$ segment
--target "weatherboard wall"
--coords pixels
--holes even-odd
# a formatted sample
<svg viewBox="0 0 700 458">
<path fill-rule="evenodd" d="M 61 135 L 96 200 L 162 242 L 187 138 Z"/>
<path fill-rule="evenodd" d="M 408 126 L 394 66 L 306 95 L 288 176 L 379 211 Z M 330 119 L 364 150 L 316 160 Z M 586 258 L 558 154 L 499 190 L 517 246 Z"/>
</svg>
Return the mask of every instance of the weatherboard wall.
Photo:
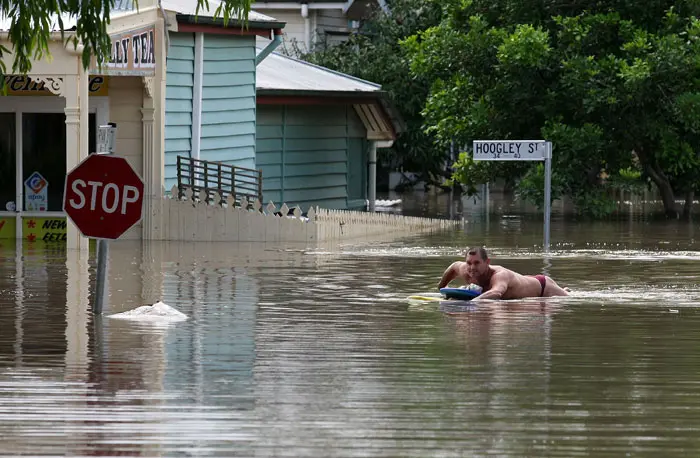
<svg viewBox="0 0 700 458">
<path fill-rule="evenodd" d="M 255 168 L 255 38 L 251 36 L 217 35 L 205 34 L 203 38 L 202 75 L 201 128 L 199 158 L 247 168 Z M 177 155 L 191 157 L 193 143 L 194 97 L 196 47 L 194 33 L 171 33 L 170 49 L 167 61 L 165 141 L 165 185 L 168 190 L 176 183 L 177 171 L 176 167 Z"/>
<path fill-rule="evenodd" d="M 170 33 L 170 46 L 167 56 L 165 115 L 165 138 L 164 165 L 165 188 L 169 190 L 177 183 L 177 156 L 190 156 L 192 144 L 192 118 L 194 74 L 194 33 Z"/>
<path fill-rule="evenodd" d="M 255 98 L 256 94 L 255 77 L 255 36 L 204 35 L 204 43 L 202 105 L 202 120 L 200 158 L 236 166 L 250 168 L 255 168 Z"/>
<path fill-rule="evenodd" d="M 364 127 L 351 106 L 317 106 L 263 105 L 258 107 L 257 122 L 256 164 L 263 174 L 263 201 L 285 202 L 288 206 L 299 205 L 305 210 L 311 205 L 334 209 L 365 208 L 367 173 L 367 144 L 364 139 L 366 135 Z"/>
</svg>

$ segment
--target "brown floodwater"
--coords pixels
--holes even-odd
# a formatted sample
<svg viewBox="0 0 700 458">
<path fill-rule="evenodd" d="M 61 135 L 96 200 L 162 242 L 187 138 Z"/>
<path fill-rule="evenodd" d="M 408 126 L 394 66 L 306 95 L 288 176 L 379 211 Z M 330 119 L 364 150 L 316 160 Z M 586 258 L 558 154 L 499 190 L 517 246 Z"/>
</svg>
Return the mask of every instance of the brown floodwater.
<svg viewBox="0 0 700 458">
<path fill-rule="evenodd" d="M 113 243 L 110 255 L 110 300 L 103 317 L 90 318 L 90 295 L 94 287 L 94 260 L 66 254 L 61 245 L 18 246 L 5 240 L 0 248 L 0 454 L 8 456 L 262 456 L 267 457 L 450 456 L 695 456 L 700 449 L 700 250 L 699 224 L 632 219 L 599 223 L 553 220 L 551 253 L 543 255 L 541 219 L 510 215 L 471 216 L 460 230 L 396 241 L 304 247 L 280 247 L 256 244 Z M 475 307 L 408 303 L 407 295 L 434 292 L 442 270 L 471 244 L 485 244 L 495 262 L 525 273 L 545 272 L 575 291 L 571 297 L 483 303 Z M 160 299 L 189 316 L 188 321 L 172 323 L 118 320 L 107 317 Z"/>
</svg>

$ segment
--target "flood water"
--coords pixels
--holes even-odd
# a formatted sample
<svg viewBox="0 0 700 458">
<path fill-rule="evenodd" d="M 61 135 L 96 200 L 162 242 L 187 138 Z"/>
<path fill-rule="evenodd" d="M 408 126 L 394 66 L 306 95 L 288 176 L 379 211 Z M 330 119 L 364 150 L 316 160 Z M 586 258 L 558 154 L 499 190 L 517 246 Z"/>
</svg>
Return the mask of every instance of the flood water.
<svg viewBox="0 0 700 458">
<path fill-rule="evenodd" d="M 411 457 L 491 456 L 696 456 L 700 447 L 700 231 L 697 224 L 633 220 L 599 223 L 553 221 L 551 254 L 544 257 L 541 220 L 509 216 L 469 219 L 464 228 L 453 232 L 373 244 L 283 248 L 251 244 L 112 244 L 109 315 L 161 300 L 190 316 L 186 322 L 165 324 L 90 317 L 88 295 L 94 288 L 94 259 L 89 259 L 90 281 L 83 274 L 88 262 L 66 254 L 61 246 L 35 244 L 18 249 L 6 240 L 0 250 L 0 455 L 112 456 Z M 406 296 L 433 291 L 444 268 L 472 244 L 485 244 L 495 262 L 525 273 L 545 272 L 575 291 L 571 297 L 487 303 L 474 307 L 408 304 Z"/>
</svg>

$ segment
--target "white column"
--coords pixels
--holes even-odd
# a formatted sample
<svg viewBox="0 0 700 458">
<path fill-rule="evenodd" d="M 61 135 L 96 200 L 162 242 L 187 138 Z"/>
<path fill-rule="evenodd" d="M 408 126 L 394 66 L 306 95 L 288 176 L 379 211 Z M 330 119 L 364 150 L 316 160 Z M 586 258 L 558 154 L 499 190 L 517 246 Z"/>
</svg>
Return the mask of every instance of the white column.
<svg viewBox="0 0 700 458">
<path fill-rule="evenodd" d="M 67 349 L 65 357 L 66 379 L 83 381 L 87 379 L 88 346 L 89 296 L 88 239 L 80 234 L 73 222 L 67 217 L 67 252 L 66 265 L 67 269 L 66 290 L 66 334 Z M 65 99 L 66 129 L 66 173 L 78 165 L 88 154 L 88 115 L 88 73 L 80 66 L 79 75 L 65 75 L 62 94 Z"/>
<path fill-rule="evenodd" d="M 368 208 L 369 212 L 375 212 L 376 196 L 376 173 L 377 151 L 377 141 L 369 141 L 368 174 L 368 198 L 369 204 Z"/>
<path fill-rule="evenodd" d="M 142 235 L 142 240 L 149 240 L 153 238 L 153 200 L 157 198 L 154 189 L 159 187 L 159 184 L 154 181 L 156 175 L 154 172 L 155 161 L 154 154 L 154 117 L 155 111 L 153 98 L 144 91 L 143 109 L 141 109 L 142 117 L 142 138 L 144 197 Z"/>
<path fill-rule="evenodd" d="M 79 161 L 81 161 L 87 157 L 91 152 L 89 148 L 89 71 L 85 70 L 81 64 L 79 74 L 79 98 L 80 120 L 79 129 L 80 127 L 80 144 Z"/>
<path fill-rule="evenodd" d="M 66 129 L 66 171 L 73 169 L 83 158 L 87 156 L 87 146 L 83 145 L 87 143 L 87 132 L 84 139 L 81 133 L 81 112 L 80 91 L 79 86 L 81 82 L 79 77 L 74 75 L 65 75 L 63 83 L 62 94 L 65 99 Z M 67 250 L 78 249 L 82 251 L 87 251 L 88 247 L 88 239 L 82 236 L 76 227 L 68 217 L 67 220 Z M 87 82 L 85 78 L 84 84 L 87 91 Z M 85 148 L 83 153 L 81 146 Z"/>
</svg>

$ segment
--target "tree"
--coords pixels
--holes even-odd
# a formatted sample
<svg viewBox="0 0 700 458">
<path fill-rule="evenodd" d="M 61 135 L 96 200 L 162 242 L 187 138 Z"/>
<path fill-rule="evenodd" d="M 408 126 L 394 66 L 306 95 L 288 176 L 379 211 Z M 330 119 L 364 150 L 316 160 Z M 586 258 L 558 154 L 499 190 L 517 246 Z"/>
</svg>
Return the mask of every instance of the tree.
<svg viewBox="0 0 700 458">
<path fill-rule="evenodd" d="M 111 42 L 106 29 L 110 22 L 110 12 L 115 0 L 96 0 L 92 1 L 66 0 L 0 0 L 0 17 L 12 18 L 8 34 L 13 46 L 14 55 L 11 73 L 26 74 L 31 71 L 31 60 L 49 56 L 49 44 L 53 21 L 57 21 L 63 40 L 77 48 L 78 44 L 83 44 L 82 62 L 85 69 L 90 65 L 91 57 L 95 57 L 98 64 L 102 64 L 109 58 L 111 51 Z M 225 23 L 232 18 L 239 18 L 245 23 L 251 6 L 251 0 L 223 0 L 214 11 L 214 16 L 223 18 Z M 3 75 L 8 71 L 2 57 L 11 51 L 5 47 L 0 46 L 0 84 L 4 84 Z M 63 21 L 65 16 L 77 18 L 76 28 L 67 37 Z M 209 7 L 208 0 L 198 0 L 198 11 L 206 11 Z"/>
<path fill-rule="evenodd" d="M 377 8 L 363 24 L 359 33 L 351 36 L 346 43 L 328 47 L 322 46 L 301 57 L 310 62 L 380 84 L 397 108 L 406 124 L 406 131 L 401 134 L 390 150 L 381 150 L 380 162 L 383 168 L 402 169 L 419 173 L 429 182 L 440 182 L 445 170 L 448 148 L 436 146 L 431 135 L 423 131 L 421 112 L 424 108 L 429 88 L 429 80 L 411 75 L 407 57 L 400 43 L 403 39 L 439 23 L 442 13 L 441 5 L 421 0 L 394 0 L 388 2 L 389 14 Z"/>
<path fill-rule="evenodd" d="M 611 182 L 628 178 L 635 167 L 658 188 L 668 217 L 680 215 L 673 196 L 682 192 L 691 203 L 700 182 L 699 132 L 700 94 L 697 85 L 700 75 L 700 22 L 693 16 L 699 11 L 692 0 L 661 0 L 642 7 L 634 0 L 615 0 L 558 2 L 535 0 L 451 0 L 439 25 L 406 39 L 403 46 L 410 53 L 412 74 L 433 82 L 424 113 L 427 130 L 443 143 L 457 139 L 465 145 L 476 139 L 503 138 L 547 138 L 554 143 L 553 179 L 559 193 L 571 196 L 579 208 L 588 213 L 603 214 L 613 210 L 606 192 Z M 486 180 L 496 176 L 517 177 L 526 196 L 540 173 L 534 164 L 494 164 L 478 173 Z M 464 176 L 471 166 L 464 159 L 456 165 Z"/>
</svg>

